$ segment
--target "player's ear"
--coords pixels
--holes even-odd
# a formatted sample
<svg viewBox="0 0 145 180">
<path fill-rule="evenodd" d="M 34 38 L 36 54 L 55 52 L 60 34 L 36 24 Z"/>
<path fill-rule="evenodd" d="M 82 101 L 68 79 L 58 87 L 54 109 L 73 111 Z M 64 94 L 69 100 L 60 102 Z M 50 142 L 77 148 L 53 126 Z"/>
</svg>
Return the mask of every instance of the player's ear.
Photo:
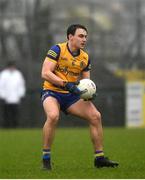
<svg viewBox="0 0 145 180">
<path fill-rule="evenodd" d="M 68 40 L 71 40 L 73 37 L 73 35 L 71 34 L 68 35 Z"/>
</svg>

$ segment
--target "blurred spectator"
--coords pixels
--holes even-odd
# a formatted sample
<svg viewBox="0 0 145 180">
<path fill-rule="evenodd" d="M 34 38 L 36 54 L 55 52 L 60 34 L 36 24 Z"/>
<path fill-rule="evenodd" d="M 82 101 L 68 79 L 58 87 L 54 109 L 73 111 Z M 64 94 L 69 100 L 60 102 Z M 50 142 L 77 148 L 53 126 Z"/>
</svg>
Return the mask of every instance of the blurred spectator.
<svg viewBox="0 0 145 180">
<path fill-rule="evenodd" d="M 0 76 L 0 98 L 2 101 L 3 119 L 3 127 L 8 128 L 13 128 L 18 126 L 19 108 L 20 102 L 21 104 L 21 100 L 25 95 L 25 90 L 26 92 L 25 85 L 25 81 L 23 76 L 21 72 L 17 68 L 15 62 L 11 61 L 10 63 L 9 61 L 5 69 L 1 71 Z"/>
</svg>

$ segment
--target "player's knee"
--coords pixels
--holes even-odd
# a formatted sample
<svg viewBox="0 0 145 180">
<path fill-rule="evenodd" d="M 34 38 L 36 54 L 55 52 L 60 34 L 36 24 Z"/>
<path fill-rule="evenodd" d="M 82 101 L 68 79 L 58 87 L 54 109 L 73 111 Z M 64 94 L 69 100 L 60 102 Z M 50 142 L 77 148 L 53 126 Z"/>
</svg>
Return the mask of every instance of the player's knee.
<svg viewBox="0 0 145 180">
<path fill-rule="evenodd" d="M 92 113 L 90 123 L 91 121 L 91 124 L 96 126 L 97 125 L 101 123 L 101 113 L 99 111 L 95 111 L 97 112 Z"/>
<path fill-rule="evenodd" d="M 51 126 L 56 125 L 59 119 L 59 115 L 56 113 L 49 113 L 49 115 L 47 117 L 47 121 Z"/>
</svg>

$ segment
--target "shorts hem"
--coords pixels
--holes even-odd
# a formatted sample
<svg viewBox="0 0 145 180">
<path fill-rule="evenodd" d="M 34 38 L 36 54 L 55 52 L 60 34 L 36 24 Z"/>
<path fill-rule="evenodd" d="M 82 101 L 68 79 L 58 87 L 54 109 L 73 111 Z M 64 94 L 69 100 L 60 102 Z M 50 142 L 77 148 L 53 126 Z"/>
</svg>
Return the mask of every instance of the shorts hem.
<svg viewBox="0 0 145 180">
<path fill-rule="evenodd" d="M 66 106 L 65 110 L 61 110 L 64 112 L 66 113 L 64 114 L 68 114 L 67 109 L 72 105 L 81 99 L 79 98 L 76 99 Z"/>
</svg>

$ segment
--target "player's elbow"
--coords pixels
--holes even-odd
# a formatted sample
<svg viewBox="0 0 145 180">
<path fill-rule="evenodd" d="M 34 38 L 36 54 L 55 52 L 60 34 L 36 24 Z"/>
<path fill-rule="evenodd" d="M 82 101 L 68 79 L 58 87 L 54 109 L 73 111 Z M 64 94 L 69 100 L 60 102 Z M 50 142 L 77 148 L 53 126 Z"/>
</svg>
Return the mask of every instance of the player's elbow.
<svg viewBox="0 0 145 180">
<path fill-rule="evenodd" d="M 47 79 L 48 75 L 48 72 L 42 70 L 41 75 L 42 80 L 43 79 Z"/>
</svg>

